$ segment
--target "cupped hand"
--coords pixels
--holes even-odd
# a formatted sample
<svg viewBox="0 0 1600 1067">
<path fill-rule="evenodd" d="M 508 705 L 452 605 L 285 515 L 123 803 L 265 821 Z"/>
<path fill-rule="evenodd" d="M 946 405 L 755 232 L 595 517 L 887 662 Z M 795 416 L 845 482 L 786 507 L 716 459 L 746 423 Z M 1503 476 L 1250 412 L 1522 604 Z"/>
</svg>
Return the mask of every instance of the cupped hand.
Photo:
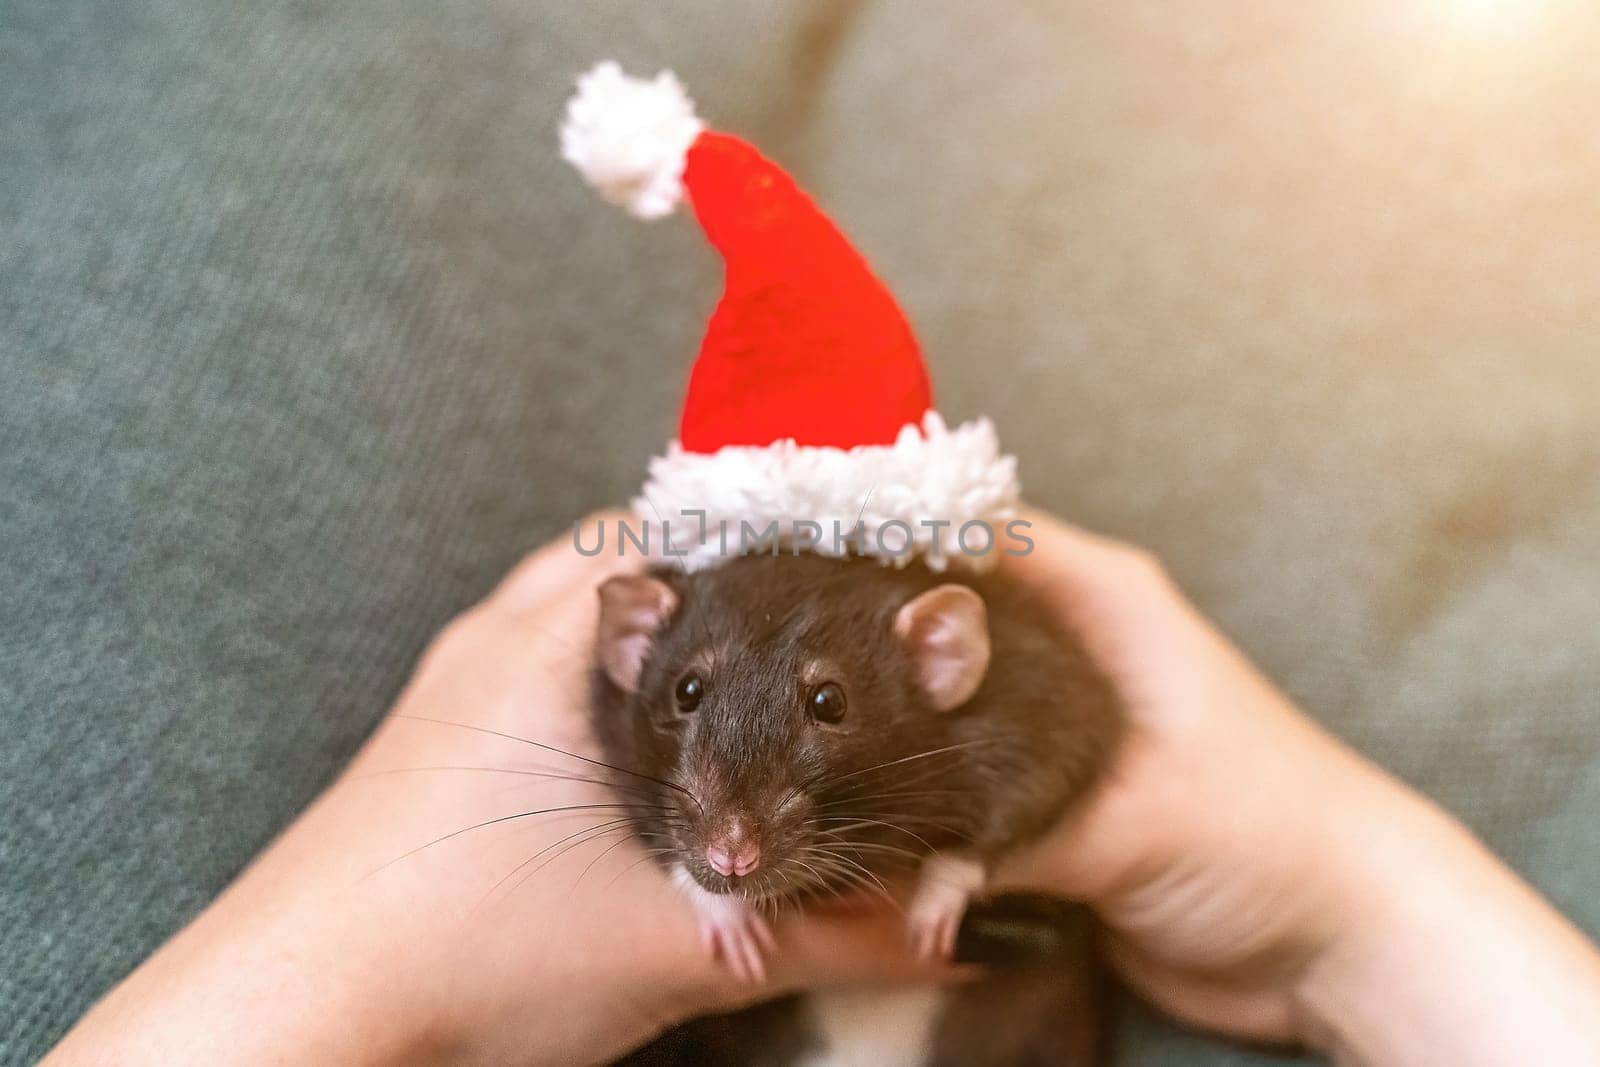
<svg viewBox="0 0 1600 1067">
<path fill-rule="evenodd" d="M 1010 572 L 1088 649 L 1124 700 L 1129 730 L 1109 775 L 1084 809 L 1000 871 L 999 883 L 1039 888 L 1089 901 L 1105 925 L 1107 953 L 1125 981 L 1159 1007 L 1192 1024 L 1257 1041 L 1312 1044 L 1358 1062 L 1419 1063 L 1589 1062 L 1567 1058 L 1584 1049 L 1600 1062 L 1600 959 L 1586 940 L 1438 808 L 1332 737 L 1287 701 L 1185 600 L 1160 566 L 1146 553 L 1031 512 L 1034 552 L 1006 560 Z"/>
<path fill-rule="evenodd" d="M 581 557 L 564 537 L 534 556 L 434 643 L 396 707 L 342 777 L 204 913 L 100 1003 L 51 1056 L 50 1063 L 215 1063 L 316 1062 L 596 1062 L 615 1056 L 679 1020 L 793 989 L 865 979 L 939 977 L 908 958 L 898 913 L 786 916 L 764 983 L 747 985 L 703 951 L 690 909 L 628 833 L 628 780 L 645 769 L 604 767 L 589 733 L 587 680 L 600 581 L 632 561 Z M 1106 924 L 1111 958 L 1131 986 L 1182 1019 L 1231 1034 L 1271 1041 L 1308 1041 L 1363 1063 L 1600 1062 L 1600 960 L 1586 940 L 1439 810 L 1337 742 L 1287 703 L 1188 604 L 1146 554 L 1031 514 L 1036 551 L 1006 564 L 1103 667 L 1129 710 L 1129 734 L 1106 779 L 1082 810 L 999 872 L 997 882 L 1087 899 Z"/>
<path fill-rule="evenodd" d="M 216 903 L 96 1008 L 55 1054 L 55 1063 L 94 1062 L 114 1051 L 115 1062 L 210 1062 L 225 1047 L 230 1062 L 595 1062 L 611 1058 L 681 1020 L 803 986 L 930 973 L 906 954 L 899 915 L 880 912 L 780 918 L 765 982 L 739 981 L 701 945 L 690 908 L 628 831 L 633 771 L 602 766 L 588 727 L 588 679 L 600 581 L 638 558 L 581 557 L 564 536 L 523 563 L 486 601 L 450 624 L 427 652 L 394 709 L 343 775 Z"/>
</svg>

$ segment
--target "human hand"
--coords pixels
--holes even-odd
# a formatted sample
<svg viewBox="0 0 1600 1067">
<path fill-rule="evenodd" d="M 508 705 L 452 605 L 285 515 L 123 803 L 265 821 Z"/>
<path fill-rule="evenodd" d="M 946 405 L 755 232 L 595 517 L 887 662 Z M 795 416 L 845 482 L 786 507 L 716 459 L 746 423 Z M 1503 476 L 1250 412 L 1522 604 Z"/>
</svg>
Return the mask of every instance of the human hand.
<svg viewBox="0 0 1600 1067">
<path fill-rule="evenodd" d="M 580 557 L 564 537 L 523 563 L 488 600 L 452 623 L 428 651 L 395 708 L 341 778 L 201 916 L 98 1005 L 52 1056 L 51 1063 L 213 1063 L 224 1048 L 229 1062 L 591 1062 L 612 1058 L 675 1022 L 800 987 L 865 978 L 930 976 L 906 954 L 899 915 L 881 913 L 787 917 L 774 927 L 778 943 L 765 982 L 749 985 L 704 953 L 689 906 L 624 830 L 625 795 L 606 786 L 630 776 L 598 765 L 586 712 L 598 583 L 631 561 Z"/>
<path fill-rule="evenodd" d="M 1600 958 L 1584 938 L 1436 807 L 1331 737 L 1272 688 L 1189 604 L 1148 554 L 1032 514 L 1035 552 L 1007 560 L 1013 578 L 1034 593 L 1104 669 L 1129 710 L 1129 735 L 1108 778 L 1085 810 L 999 873 L 998 883 L 1042 889 L 1090 901 L 1107 927 L 1107 952 L 1124 980 L 1167 1012 L 1196 1025 L 1259 1041 L 1311 1044 L 1359 1062 L 1418 1063 L 1600 1062 Z"/>
<path fill-rule="evenodd" d="M 783 923 L 768 982 L 745 986 L 701 951 L 689 909 L 609 822 L 621 808 L 588 808 L 492 822 L 508 814 L 618 801 L 595 766 L 584 711 L 596 585 L 619 567 L 616 559 L 580 559 L 564 540 L 538 554 L 437 640 L 397 707 L 348 771 L 218 902 L 99 1005 L 52 1057 L 52 1062 L 211 1062 L 224 1044 L 232 1061 L 597 1061 L 640 1043 L 666 1024 L 789 989 L 856 978 L 923 975 L 904 955 L 897 915 L 813 916 Z M 1600 968 L 1585 941 L 1437 810 L 1328 737 L 1291 708 L 1178 595 L 1146 556 L 1034 516 L 1039 551 L 1014 563 L 1016 579 L 1030 586 L 1089 647 L 1129 704 L 1130 738 L 1104 787 L 1081 816 L 1000 873 L 1000 881 L 1088 898 L 1108 923 L 1111 956 L 1130 983 L 1180 1018 L 1264 1040 L 1303 1040 L 1384 1062 L 1504 1062 L 1525 1053 L 1548 1062 L 1573 1061 L 1600 990 Z M 530 747 L 520 736 L 578 755 Z"/>
</svg>

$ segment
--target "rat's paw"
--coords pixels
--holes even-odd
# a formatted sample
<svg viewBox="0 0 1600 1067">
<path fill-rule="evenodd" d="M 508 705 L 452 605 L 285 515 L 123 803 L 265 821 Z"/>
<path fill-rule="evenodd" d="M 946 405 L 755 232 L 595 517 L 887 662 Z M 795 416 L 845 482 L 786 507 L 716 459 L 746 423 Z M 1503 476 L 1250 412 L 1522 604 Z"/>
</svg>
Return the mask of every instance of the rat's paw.
<svg viewBox="0 0 1600 1067">
<path fill-rule="evenodd" d="M 907 934 L 909 947 L 917 958 L 927 961 L 944 960 L 953 956 L 956 937 L 967 903 L 967 894 L 959 889 L 945 886 L 939 892 L 919 893 L 909 909 Z"/>
<path fill-rule="evenodd" d="M 765 980 L 764 952 L 774 950 L 775 942 L 766 921 L 747 904 L 735 898 L 707 894 L 711 901 L 726 903 L 697 906 L 702 943 L 712 958 L 719 958 L 739 977 L 751 983 Z"/>
<path fill-rule="evenodd" d="M 947 855 L 934 855 L 923 864 L 917 888 L 907 910 L 909 948 L 918 958 L 929 961 L 950 959 L 953 954 L 960 925 L 971 896 L 982 887 L 985 879 L 982 865 L 975 860 Z"/>
<path fill-rule="evenodd" d="M 764 952 L 775 950 L 775 940 L 766 921 L 750 904 L 732 895 L 710 893 L 689 880 L 686 885 L 698 921 L 702 944 L 713 959 L 720 958 L 729 969 L 745 981 L 758 982 L 765 980 Z"/>
</svg>

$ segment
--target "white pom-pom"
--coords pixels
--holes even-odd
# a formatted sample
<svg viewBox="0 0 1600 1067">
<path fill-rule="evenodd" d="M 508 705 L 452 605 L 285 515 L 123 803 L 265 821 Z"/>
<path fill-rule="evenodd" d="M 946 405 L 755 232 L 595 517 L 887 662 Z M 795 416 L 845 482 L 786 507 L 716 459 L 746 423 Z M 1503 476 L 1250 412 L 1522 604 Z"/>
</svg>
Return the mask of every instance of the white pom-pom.
<svg viewBox="0 0 1600 1067">
<path fill-rule="evenodd" d="M 651 81 L 628 77 L 613 61 L 604 61 L 578 79 L 578 91 L 569 101 L 560 134 L 561 153 L 607 201 L 619 204 L 640 218 L 655 219 L 671 213 L 683 196 L 682 180 L 687 151 L 704 127 L 682 85 L 670 71 L 662 71 Z"/>
</svg>

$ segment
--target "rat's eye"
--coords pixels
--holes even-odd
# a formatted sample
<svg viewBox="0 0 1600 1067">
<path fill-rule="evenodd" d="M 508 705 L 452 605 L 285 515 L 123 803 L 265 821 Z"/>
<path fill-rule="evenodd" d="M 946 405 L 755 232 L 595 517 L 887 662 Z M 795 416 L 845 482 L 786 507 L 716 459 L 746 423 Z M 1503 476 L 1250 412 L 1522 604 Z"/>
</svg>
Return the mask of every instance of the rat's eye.
<svg viewBox="0 0 1600 1067">
<path fill-rule="evenodd" d="M 698 674 L 691 672 L 682 677 L 678 682 L 675 688 L 675 700 L 680 711 L 691 712 L 698 706 L 704 694 L 705 684 Z"/>
<path fill-rule="evenodd" d="M 846 699 L 843 689 L 836 683 L 826 682 L 812 690 L 807 702 L 810 713 L 817 721 L 831 724 L 841 722 L 846 710 Z"/>
</svg>

